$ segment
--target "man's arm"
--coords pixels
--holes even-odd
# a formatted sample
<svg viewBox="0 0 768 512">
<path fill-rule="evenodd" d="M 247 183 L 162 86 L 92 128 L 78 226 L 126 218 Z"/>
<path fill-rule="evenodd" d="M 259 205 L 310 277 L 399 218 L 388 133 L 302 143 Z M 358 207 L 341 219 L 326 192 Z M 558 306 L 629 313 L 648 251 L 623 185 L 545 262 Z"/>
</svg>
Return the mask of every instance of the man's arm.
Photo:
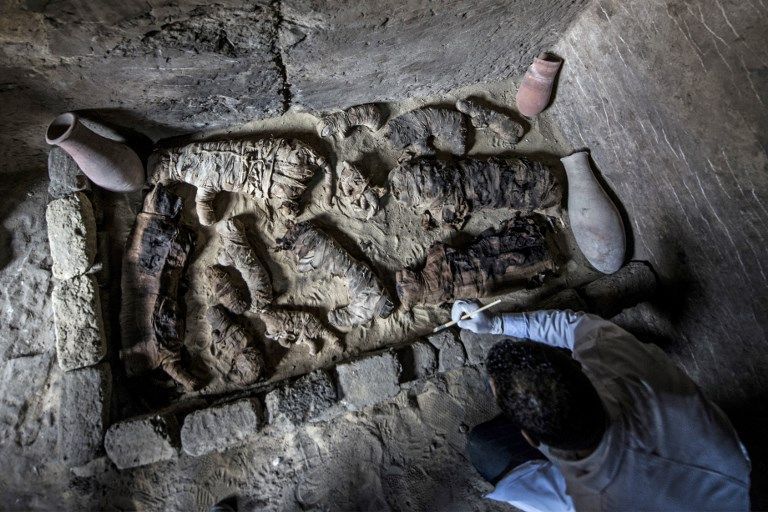
<svg viewBox="0 0 768 512">
<path fill-rule="evenodd" d="M 584 324 L 592 324 L 605 321 L 597 317 L 583 313 L 570 311 L 541 310 L 532 312 L 518 313 L 506 313 L 501 315 L 502 327 L 502 334 L 518 338 L 522 338 L 547 344 L 551 346 L 573 350 L 578 337 L 578 331 L 583 330 Z"/>
<path fill-rule="evenodd" d="M 607 378 L 636 376 L 663 389 L 691 390 L 696 388 L 693 382 L 656 346 L 643 344 L 628 332 L 611 322 L 591 314 L 570 311 L 544 310 L 535 312 L 491 314 L 484 312 L 477 313 L 472 319 L 458 321 L 458 327 L 476 332 L 510 336 L 540 342 L 555 347 L 571 350 L 574 358 L 588 371 L 599 378 Z M 479 308 L 475 302 L 455 301 L 451 316 L 456 319 Z"/>
<path fill-rule="evenodd" d="M 579 333 L 591 330 L 601 324 L 612 324 L 596 316 L 580 312 L 549 310 L 531 312 L 492 314 L 485 312 L 478 313 L 471 319 L 458 321 L 458 326 L 463 329 L 467 329 L 477 333 L 486 333 L 511 336 L 517 338 L 529 339 L 555 347 L 573 350 Z M 453 320 L 457 320 L 464 314 L 477 310 L 479 306 L 475 302 L 461 301 L 455 301 L 452 311 Z"/>
</svg>

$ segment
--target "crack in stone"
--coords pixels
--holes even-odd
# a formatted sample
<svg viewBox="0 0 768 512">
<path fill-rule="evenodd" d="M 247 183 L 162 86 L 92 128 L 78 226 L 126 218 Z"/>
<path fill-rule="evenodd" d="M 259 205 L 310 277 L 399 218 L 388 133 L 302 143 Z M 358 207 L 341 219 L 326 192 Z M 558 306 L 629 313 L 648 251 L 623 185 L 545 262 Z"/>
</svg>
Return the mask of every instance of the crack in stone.
<svg viewBox="0 0 768 512">
<path fill-rule="evenodd" d="M 281 0 L 273 0 L 270 4 L 275 16 L 274 35 L 272 46 L 272 52 L 274 56 L 274 61 L 279 71 L 282 81 L 281 93 L 282 97 L 283 113 L 289 112 L 292 102 L 291 83 L 288 81 L 287 70 L 284 62 L 283 51 L 280 41 L 280 34 L 283 27 L 284 19 L 282 13 L 282 9 Z"/>
</svg>

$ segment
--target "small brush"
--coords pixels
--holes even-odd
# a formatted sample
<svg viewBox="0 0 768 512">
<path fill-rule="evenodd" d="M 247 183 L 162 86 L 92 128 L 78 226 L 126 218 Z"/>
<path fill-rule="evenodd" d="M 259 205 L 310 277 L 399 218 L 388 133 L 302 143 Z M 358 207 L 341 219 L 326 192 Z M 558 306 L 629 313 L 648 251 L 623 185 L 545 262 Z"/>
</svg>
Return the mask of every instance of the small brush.
<svg viewBox="0 0 768 512">
<path fill-rule="evenodd" d="M 471 319 L 476 313 L 484 311 L 500 303 L 502 299 L 498 299 L 470 313 L 465 313 L 459 320 L 451 321 L 434 328 L 432 332 L 435 333 L 447 328 L 451 327 L 459 322 L 459 321 L 464 320 Z"/>
</svg>

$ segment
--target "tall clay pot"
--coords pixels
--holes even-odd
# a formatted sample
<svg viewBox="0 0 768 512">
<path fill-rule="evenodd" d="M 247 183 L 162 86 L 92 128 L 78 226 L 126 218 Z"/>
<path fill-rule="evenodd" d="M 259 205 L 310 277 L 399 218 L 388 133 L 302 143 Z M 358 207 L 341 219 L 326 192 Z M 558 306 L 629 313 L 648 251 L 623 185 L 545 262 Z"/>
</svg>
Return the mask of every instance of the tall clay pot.
<svg viewBox="0 0 768 512">
<path fill-rule="evenodd" d="M 516 95 L 516 104 L 519 112 L 526 117 L 534 117 L 544 110 L 549 103 L 555 78 L 562 64 L 562 60 L 543 51 L 534 61 L 527 70 Z"/>
<path fill-rule="evenodd" d="M 118 192 L 132 192 L 140 189 L 145 182 L 145 172 L 141 160 L 134 151 L 122 143 L 100 136 L 82 124 L 75 113 L 64 113 L 55 118 L 46 131 L 46 143 L 60 147 L 72 157 L 86 176 L 95 184 L 107 190 Z"/>
<path fill-rule="evenodd" d="M 590 263 L 599 271 L 608 274 L 615 272 L 620 269 L 625 259 L 626 237 L 623 222 L 618 210 L 596 178 L 590 166 L 588 152 L 580 151 L 561 159 L 567 173 L 568 185 L 568 213 L 572 230 L 579 247 Z"/>
</svg>

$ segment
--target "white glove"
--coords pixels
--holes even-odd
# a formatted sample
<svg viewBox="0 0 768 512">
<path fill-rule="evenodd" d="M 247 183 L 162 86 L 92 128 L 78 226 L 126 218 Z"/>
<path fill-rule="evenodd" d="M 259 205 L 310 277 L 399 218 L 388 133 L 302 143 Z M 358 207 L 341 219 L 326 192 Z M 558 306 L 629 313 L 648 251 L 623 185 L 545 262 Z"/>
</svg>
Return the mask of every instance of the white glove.
<svg viewBox="0 0 768 512">
<path fill-rule="evenodd" d="M 459 320 L 466 314 L 477 310 L 482 306 L 476 301 L 456 300 L 452 306 L 451 315 L 452 320 L 458 322 L 458 326 L 462 329 L 466 329 L 478 334 L 502 334 L 503 330 L 503 324 L 501 316 L 490 314 L 485 311 L 480 312 L 468 319 L 464 320 Z"/>
</svg>

